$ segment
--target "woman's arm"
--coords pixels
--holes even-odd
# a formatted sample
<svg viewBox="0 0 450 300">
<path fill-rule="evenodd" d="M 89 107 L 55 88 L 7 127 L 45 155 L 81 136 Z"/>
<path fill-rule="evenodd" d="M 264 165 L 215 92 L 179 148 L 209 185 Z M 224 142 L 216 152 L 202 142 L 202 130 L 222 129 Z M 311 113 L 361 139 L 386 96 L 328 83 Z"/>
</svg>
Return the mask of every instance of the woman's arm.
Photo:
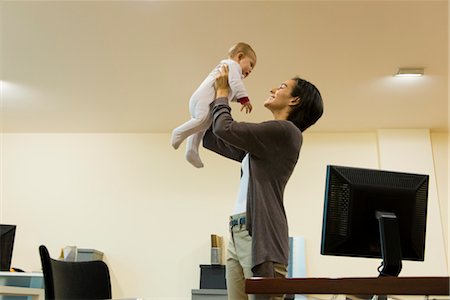
<svg viewBox="0 0 450 300">
<path fill-rule="evenodd" d="M 225 157 L 241 162 L 246 154 L 246 152 L 229 144 L 228 144 L 216 136 L 213 132 L 211 126 L 205 133 L 203 140 L 203 147 L 219 154 Z"/>
<path fill-rule="evenodd" d="M 228 103 L 227 97 L 229 92 L 228 85 L 228 66 L 224 65 L 216 78 L 215 84 L 216 94 L 216 100 L 211 104 L 212 108 L 213 121 L 212 130 L 213 134 L 221 141 L 229 146 L 260 157 L 271 154 L 275 149 L 276 144 L 285 142 L 287 137 L 285 135 L 286 133 L 281 123 L 272 121 L 259 123 L 254 123 L 238 122 L 234 121 L 230 113 L 231 109 Z"/>
<path fill-rule="evenodd" d="M 246 152 L 227 143 L 216 136 L 213 132 L 212 125 L 205 133 L 203 140 L 203 147 L 219 154 L 223 156 L 240 162 L 246 154 Z M 229 88 L 228 81 L 228 76 L 219 74 L 219 75 L 216 79 L 215 85 L 216 95 L 216 100 L 213 102 L 219 102 L 220 104 L 229 108 L 228 103 Z M 226 75 L 228 72 L 228 66 L 224 65 L 221 68 L 222 73 L 224 73 L 226 69 Z M 211 108 L 215 105 L 211 104 Z"/>
</svg>

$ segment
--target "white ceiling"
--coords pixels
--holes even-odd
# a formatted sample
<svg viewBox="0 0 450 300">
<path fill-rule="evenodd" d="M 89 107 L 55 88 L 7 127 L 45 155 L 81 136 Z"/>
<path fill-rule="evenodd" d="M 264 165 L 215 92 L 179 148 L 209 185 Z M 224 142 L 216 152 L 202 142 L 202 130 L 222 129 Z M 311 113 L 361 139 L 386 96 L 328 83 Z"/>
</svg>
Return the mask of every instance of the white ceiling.
<svg viewBox="0 0 450 300">
<path fill-rule="evenodd" d="M 257 122 L 272 118 L 262 104 L 271 88 L 292 77 L 298 75 L 316 84 L 324 98 L 325 114 L 311 131 L 368 131 L 380 128 L 429 128 L 433 131 L 448 131 L 448 1 L 334 1 L 198 1 L 47 1 L 1 1 L 1 76 L 2 132 L 146 132 L 167 133 L 189 118 L 188 105 L 189 97 L 213 66 L 226 55 L 227 49 L 236 41 L 246 41 L 254 47 L 258 60 L 255 70 L 245 81 L 254 109 L 250 115 L 240 113 L 238 105 L 232 103 L 234 118 L 243 121 Z M 396 79 L 392 75 L 399 67 L 425 67 L 425 77 Z"/>
</svg>

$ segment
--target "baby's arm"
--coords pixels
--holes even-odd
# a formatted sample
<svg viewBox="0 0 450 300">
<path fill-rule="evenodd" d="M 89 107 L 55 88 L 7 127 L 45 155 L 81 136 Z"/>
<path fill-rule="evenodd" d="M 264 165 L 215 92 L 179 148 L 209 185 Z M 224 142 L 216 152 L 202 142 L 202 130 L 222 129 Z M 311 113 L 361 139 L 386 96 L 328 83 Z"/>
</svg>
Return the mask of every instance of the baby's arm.
<svg viewBox="0 0 450 300">
<path fill-rule="evenodd" d="M 245 101 L 245 97 L 248 101 L 248 94 L 242 79 L 242 75 L 240 67 L 237 63 L 232 63 L 228 64 L 229 69 L 228 80 L 230 88 L 231 89 L 234 96 L 239 102 L 243 104 L 242 101 Z"/>
<path fill-rule="evenodd" d="M 230 87 L 234 94 L 237 100 L 242 106 L 241 111 L 245 110 L 246 113 L 250 113 L 252 110 L 252 106 L 242 79 L 241 70 L 237 64 L 230 64 L 228 78 Z"/>
</svg>

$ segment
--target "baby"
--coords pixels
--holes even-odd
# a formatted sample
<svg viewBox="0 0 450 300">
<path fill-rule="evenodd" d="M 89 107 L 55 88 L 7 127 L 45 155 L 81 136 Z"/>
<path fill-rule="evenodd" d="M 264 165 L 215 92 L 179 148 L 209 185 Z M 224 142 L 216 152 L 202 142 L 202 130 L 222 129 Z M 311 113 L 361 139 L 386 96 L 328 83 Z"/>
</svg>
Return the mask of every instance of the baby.
<svg viewBox="0 0 450 300">
<path fill-rule="evenodd" d="M 173 130 L 171 141 L 173 148 L 178 149 L 183 140 L 187 138 L 186 155 L 186 159 L 193 165 L 198 168 L 204 167 L 199 155 L 198 149 L 206 130 L 211 126 L 212 120 L 210 114 L 210 103 L 215 99 L 215 91 L 214 84 L 221 65 L 227 64 L 229 69 L 228 79 L 230 87 L 230 91 L 229 100 L 241 103 L 241 111 L 245 109 L 246 113 L 251 113 L 252 107 L 248 95 L 242 80 L 250 74 L 256 65 L 256 54 L 249 44 L 241 42 L 231 47 L 228 53 L 228 58 L 221 61 L 212 71 L 201 84 L 193 94 L 190 99 L 189 108 L 191 115 L 191 119 Z"/>
</svg>

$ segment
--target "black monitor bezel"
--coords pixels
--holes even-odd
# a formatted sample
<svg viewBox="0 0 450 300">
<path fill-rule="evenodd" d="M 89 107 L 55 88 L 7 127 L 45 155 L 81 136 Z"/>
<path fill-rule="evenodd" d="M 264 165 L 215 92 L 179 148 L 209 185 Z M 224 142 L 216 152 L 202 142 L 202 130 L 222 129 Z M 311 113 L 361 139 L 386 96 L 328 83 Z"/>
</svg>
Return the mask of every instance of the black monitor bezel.
<svg viewBox="0 0 450 300">
<path fill-rule="evenodd" d="M 426 222 L 427 209 L 428 187 L 429 175 L 381 170 L 333 165 L 327 165 L 325 196 L 322 230 L 321 249 L 321 255 L 327 255 L 372 258 L 382 258 L 381 245 L 378 245 L 380 249 L 371 248 L 373 251 L 369 253 L 364 250 L 359 251 L 346 249 L 340 249 L 336 246 L 330 245 L 330 239 L 328 219 L 331 193 L 330 188 L 330 181 L 332 176 L 336 176 L 336 172 L 341 176 L 340 171 L 345 170 L 349 172 L 357 171 L 367 173 L 378 176 L 392 176 L 396 178 L 407 178 L 409 177 L 417 179 L 421 185 L 425 185 L 426 190 L 425 201 L 425 207 L 422 202 L 419 210 L 422 210 L 423 215 L 419 216 L 421 222 L 418 237 L 412 237 L 418 240 L 410 243 L 419 244 L 414 246 L 417 253 L 411 253 L 408 251 L 403 251 L 407 254 L 403 258 L 404 260 L 423 261 L 425 257 L 425 244 Z M 355 208 L 351 202 L 347 212 L 351 216 L 348 216 L 348 222 L 352 222 L 351 214 L 355 214 L 354 210 L 360 208 Z M 360 183 L 351 182 L 348 178 L 342 178 L 349 184 L 350 190 Z M 399 226 L 403 237 L 405 219 L 399 219 Z M 396 191 L 399 193 L 410 193 L 404 189 L 400 188 Z M 374 219 L 371 225 L 378 224 L 374 215 Z M 387 188 L 395 191 L 395 186 L 391 186 Z M 359 188 L 368 188 L 363 185 L 360 185 Z M 372 228 L 371 235 L 375 234 Z M 349 239 L 353 237 L 345 237 Z M 379 189 L 384 188 L 380 186 Z M 352 198 L 353 194 L 349 197 Z M 352 193 L 355 191 L 349 191 Z M 404 247 L 403 242 L 402 249 Z M 354 224 L 349 225 L 354 226 Z"/>
<path fill-rule="evenodd" d="M 0 271 L 10 271 L 14 246 L 15 237 L 16 231 L 16 225 L 4 224 L 0 224 Z M 7 238 L 7 240 L 4 239 Z"/>
</svg>

